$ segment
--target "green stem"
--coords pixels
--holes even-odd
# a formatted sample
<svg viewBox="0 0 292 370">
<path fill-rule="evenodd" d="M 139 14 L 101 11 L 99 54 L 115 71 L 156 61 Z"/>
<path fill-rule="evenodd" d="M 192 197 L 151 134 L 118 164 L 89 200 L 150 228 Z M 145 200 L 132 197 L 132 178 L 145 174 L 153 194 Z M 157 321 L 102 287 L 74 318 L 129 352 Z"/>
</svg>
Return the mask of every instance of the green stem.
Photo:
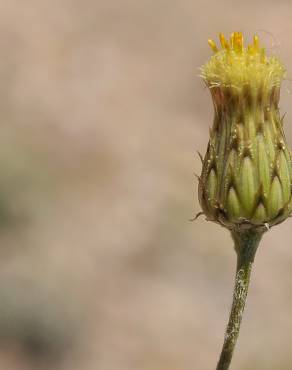
<svg viewBox="0 0 292 370">
<path fill-rule="evenodd" d="M 216 370 L 228 370 L 229 368 L 234 350 L 238 336 L 243 313 L 247 296 L 252 266 L 256 252 L 258 246 L 262 236 L 262 232 L 254 230 L 247 230 L 243 232 L 232 232 L 232 236 L 235 244 L 235 248 L 237 255 L 237 264 L 235 284 L 234 289 L 232 306 L 228 324 L 227 327 L 223 346 L 219 361 Z"/>
</svg>

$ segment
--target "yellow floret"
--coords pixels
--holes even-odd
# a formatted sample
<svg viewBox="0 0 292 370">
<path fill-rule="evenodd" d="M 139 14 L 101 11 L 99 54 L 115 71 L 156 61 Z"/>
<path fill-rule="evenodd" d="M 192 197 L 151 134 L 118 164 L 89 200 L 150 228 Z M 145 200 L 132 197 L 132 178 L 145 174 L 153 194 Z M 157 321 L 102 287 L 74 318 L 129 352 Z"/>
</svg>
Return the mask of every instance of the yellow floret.
<svg viewBox="0 0 292 370">
<path fill-rule="evenodd" d="M 218 86 L 231 86 L 235 88 L 241 89 L 244 85 L 248 85 L 252 88 L 256 89 L 260 87 L 269 89 L 275 86 L 279 86 L 285 76 L 285 69 L 281 62 L 275 57 L 270 57 L 266 56 L 265 49 L 260 46 L 258 35 L 254 35 L 253 43 L 245 47 L 242 32 L 235 32 L 231 34 L 229 42 L 222 33 L 218 35 L 222 49 L 219 49 L 214 41 L 209 38 L 208 42 L 214 54 L 210 59 L 201 69 L 201 75 L 209 87 Z"/>
</svg>

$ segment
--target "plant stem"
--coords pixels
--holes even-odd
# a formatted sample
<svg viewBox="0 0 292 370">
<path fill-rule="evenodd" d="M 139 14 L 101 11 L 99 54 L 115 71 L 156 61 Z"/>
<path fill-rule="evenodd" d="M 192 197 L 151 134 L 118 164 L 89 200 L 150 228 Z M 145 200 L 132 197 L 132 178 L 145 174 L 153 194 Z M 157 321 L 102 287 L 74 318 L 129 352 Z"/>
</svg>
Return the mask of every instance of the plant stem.
<svg viewBox="0 0 292 370">
<path fill-rule="evenodd" d="M 252 266 L 258 245 L 264 232 L 255 230 L 246 230 L 242 232 L 232 231 L 232 235 L 234 242 L 237 255 L 237 265 L 235 282 L 232 306 L 227 327 L 222 350 L 216 370 L 228 370 L 229 368 L 234 350 L 238 336 L 243 313 L 247 296 Z"/>
</svg>

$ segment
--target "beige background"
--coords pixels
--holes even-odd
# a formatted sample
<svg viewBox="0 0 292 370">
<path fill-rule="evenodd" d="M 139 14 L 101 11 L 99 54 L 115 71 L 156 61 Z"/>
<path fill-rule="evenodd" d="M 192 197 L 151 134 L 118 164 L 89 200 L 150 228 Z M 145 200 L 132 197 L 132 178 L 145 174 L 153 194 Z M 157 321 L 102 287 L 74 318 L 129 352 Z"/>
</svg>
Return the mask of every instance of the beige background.
<svg viewBox="0 0 292 370">
<path fill-rule="evenodd" d="M 280 56 L 292 77 L 292 3 L 288 1 L 250 1 L 128 0 L 124 1 L 38 0 L 9 0 L 0 2 L 0 268 L 0 368 L 8 370 L 38 369 L 89 370 L 199 370 L 214 369 L 220 351 L 231 298 L 235 260 L 231 239 L 226 231 L 202 218 L 192 223 L 187 221 L 199 211 L 194 173 L 200 173 L 200 162 L 195 150 L 205 151 L 213 113 L 210 96 L 199 77 L 199 68 L 211 54 L 207 42 L 208 37 L 216 38 L 219 32 L 243 31 L 248 39 L 256 31 L 270 52 Z M 292 221 L 289 220 L 266 235 L 257 256 L 246 312 L 232 369 L 240 370 L 290 370 L 292 361 L 291 345 L 292 337 Z M 283 83 L 281 107 L 285 113 L 287 140 L 292 147 L 292 87 L 289 79 Z"/>
</svg>

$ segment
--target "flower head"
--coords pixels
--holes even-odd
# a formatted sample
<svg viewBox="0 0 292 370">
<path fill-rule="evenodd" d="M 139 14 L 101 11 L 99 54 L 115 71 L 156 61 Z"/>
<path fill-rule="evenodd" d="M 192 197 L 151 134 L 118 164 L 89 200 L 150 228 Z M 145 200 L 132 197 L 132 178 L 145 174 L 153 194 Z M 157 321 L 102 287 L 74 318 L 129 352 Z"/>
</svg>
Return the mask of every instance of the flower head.
<svg viewBox="0 0 292 370">
<path fill-rule="evenodd" d="M 220 33 L 221 50 L 218 49 L 214 41 L 208 40 L 214 53 L 210 60 L 201 68 L 202 76 L 210 90 L 214 104 L 215 112 L 213 127 L 210 131 L 210 138 L 199 183 L 199 198 L 202 208 L 208 219 L 217 222 L 230 229 L 239 228 L 260 228 L 264 226 L 272 226 L 285 220 L 292 211 L 291 185 L 292 177 L 291 154 L 287 147 L 286 141 L 283 130 L 283 120 L 280 116 L 278 104 L 280 95 L 280 86 L 285 74 L 285 70 L 278 58 L 266 56 L 265 51 L 260 45 L 258 37 L 254 36 L 252 45 L 245 48 L 242 33 L 234 32 L 228 42 Z"/>
</svg>

